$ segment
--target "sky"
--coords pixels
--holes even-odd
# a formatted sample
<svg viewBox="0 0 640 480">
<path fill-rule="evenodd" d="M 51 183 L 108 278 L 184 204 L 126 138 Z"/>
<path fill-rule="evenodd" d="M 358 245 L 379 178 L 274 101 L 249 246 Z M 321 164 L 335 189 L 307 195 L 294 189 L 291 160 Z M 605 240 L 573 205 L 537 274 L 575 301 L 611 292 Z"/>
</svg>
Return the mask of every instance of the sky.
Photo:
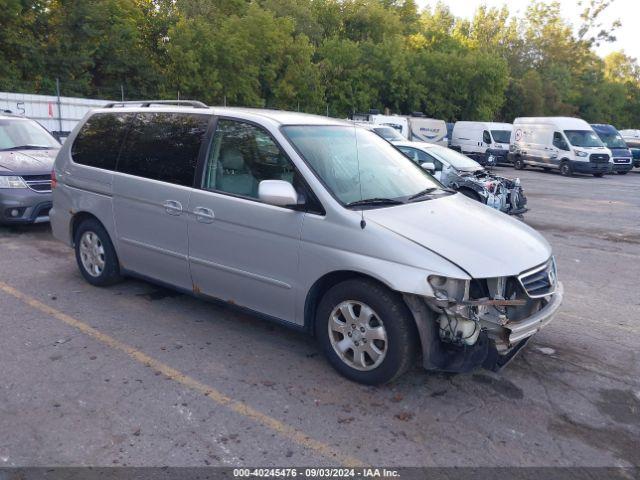
<svg viewBox="0 0 640 480">
<path fill-rule="evenodd" d="M 628 55 L 640 60 L 640 0 L 613 0 L 611 5 L 602 13 L 601 20 L 606 25 L 610 25 L 614 20 L 619 19 L 623 25 L 616 32 L 617 41 L 613 43 L 602 45 L 596 50 L 599 55 L 604 56 L 613 51 L 622 50 Z M 513 15 L 522 16 L 531 0 L 440 0 L 447 5 L 455 16 L 466 18 L 471 18 L 478 6 L 484 4 L 490 7 L 501 7 L 506 4 Z M 578 6 L 576 0 L 559 0 L 563 16 L 572 24 L 580 23 L 579 16 L 583 8 Z M 417 4 L 422 7 L 435 5 L 438 0 L 416 0 Z M 583 0 L 583 3 L 587 4 L 589 0 Z M 551 0 L 544 0 L 547 4 Z"/>
</svg>

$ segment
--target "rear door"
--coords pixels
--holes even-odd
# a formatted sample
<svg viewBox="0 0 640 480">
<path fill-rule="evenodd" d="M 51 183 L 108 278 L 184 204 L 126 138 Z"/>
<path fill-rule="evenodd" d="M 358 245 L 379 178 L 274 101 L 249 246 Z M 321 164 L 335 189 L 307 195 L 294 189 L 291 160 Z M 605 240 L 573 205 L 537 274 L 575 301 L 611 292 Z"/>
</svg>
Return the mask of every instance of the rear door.
<svg viewBox="0 0 640 480">
<path fill-rule="evenodd" d="M 299 286 L 299 259 L 301 230 L 305 213 L 294 208 L 279 207 L 262 203 L 258 198 L 258 184 L 264 180 L 282 180 L 292 183 L 298 193 L 311 199 L 301 176 L 270 134 L 260 126 L 240 120 L 221 117 L 218 121 L 203 173 L 202 189 L 193 191 L 188 207 L 192 215 L 189 224 L 189 258 L 194 287 L 198 292 L 287 321 L 294 321 L 296 290 Z"/>
<path fill-rule="evenodd" d="M 476 128 L 471 124 L 464 124 L 460 127 L 455 129 L 454 134 L 454 138 L 456 138 L 457 144 L 459 146 L 462 153 L 475 153 L 477 149 L 477 144 L 478 140 L 476 137 Z"/>
<path fill-rule="evenodd" d="M 556 158 L 556 150 L 553 143 L 554 132 L 549 126 L 543 126 L 540 131 L 538 150 L 538 157 L 540 164 L 546 167 L 554 167 Z"/>
<path fill-rule="evenodd" d="M 477 154 L 484 153 L 485 149 L 483 142 L 483 127 L 479 125 L 473 124 L 468 133 L 469 137 L 466 148 L 463 148 L 463 153 L 469 153 L 473 155 L 472 158 L 477 158 Z"/>
<path fill-rule="evenodd" d="M 524 135 L 525 142 L 522 149 L 522 155 L 526 162 L 535 165 L 540 165 L 544 164 L 546 152 L 545 151 L 545 137 L 546 131 L 544 126 L 534 125 L 527 125 L 522 128 L 524 128 L 525 136 Z"/>
<path fill-rule="evenodd" d="M 188 266 L 187 210 L 194 181 L 197 162 L 205 141 L 211 115 L 203 114 L 171 112 L 146 112 L 137 114 L 131 125 L 119 159 L 113 185 L 114 213 L 117 236 L 119 259 L 124 268 L 144 276 L 178 287 L 191 290 L 191 279 Z"/>
</svg>

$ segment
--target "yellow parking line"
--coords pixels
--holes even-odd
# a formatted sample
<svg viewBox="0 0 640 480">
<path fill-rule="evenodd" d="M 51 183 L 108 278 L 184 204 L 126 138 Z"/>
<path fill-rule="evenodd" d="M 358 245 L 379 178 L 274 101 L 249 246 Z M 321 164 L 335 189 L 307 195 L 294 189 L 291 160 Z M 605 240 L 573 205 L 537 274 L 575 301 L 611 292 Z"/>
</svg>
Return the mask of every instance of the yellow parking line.
<svg viewBox="0 0 640 480">
<path fill-rule="evenodd" d="M 161 373 L 167 377 L 192 390 L 201 393 L 217 404 L 221 405 L 274 431 L 284 437 L 303 447 L 313 451 L 337 463 L 350 467 L 360 467 L 365 465 L 358 459 L 344 454 L 336 448 L 310 437 L 301 431 L 261 412 L 242 402 L 234 399 L 207 385 L 120 341 L 109 335 L 104 333 L 77 319 L 43 303 L 36 299 L 19 291 L 3 282 L 0 282 L 0 291 L 12 296 L 29 306 L 55 318 L 107 346 L 125 353 L 136 361 Z"/>
</svg>

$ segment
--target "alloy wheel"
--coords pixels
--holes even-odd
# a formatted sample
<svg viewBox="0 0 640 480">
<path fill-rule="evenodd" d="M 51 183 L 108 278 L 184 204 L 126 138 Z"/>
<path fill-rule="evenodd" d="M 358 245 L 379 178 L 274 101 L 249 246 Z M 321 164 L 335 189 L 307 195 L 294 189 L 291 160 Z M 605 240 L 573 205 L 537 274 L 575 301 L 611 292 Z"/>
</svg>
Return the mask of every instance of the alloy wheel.
<svg viewBox="0 0 640 480">
<path fill-rule="evenodd" d="M 93 277 L 99 277 L 104 270 L 106 261 L 105 260 L 105 252 L 104 247 L 98 235 L 91 231 L 85 231 L 80 240 L 79 248 L 80 258 L 84 269 Z"/>
<path fill-rule="evenodd" d="M 341 360 L 350 367 L 362 371 L 369 371 L 375 369 L 383 362 L 388 350 L 387 332 L 382 321 L 373 309 L 364 303 L 352 300 L 342 302 L 334 308 L 330 315 L 328 326 L 329 339 L 334 350 Z"/>
</svg>

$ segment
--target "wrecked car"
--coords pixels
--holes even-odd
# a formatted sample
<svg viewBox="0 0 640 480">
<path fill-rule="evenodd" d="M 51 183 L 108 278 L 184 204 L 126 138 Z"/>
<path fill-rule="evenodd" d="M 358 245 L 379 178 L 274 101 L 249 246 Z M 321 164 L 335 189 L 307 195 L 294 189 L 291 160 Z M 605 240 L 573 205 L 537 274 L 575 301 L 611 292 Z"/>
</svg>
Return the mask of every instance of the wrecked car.
<svg viewBox="0 0 640 480">
<path fill-rule="evenodd" d="M 79 270 L 87 282 L 98 287 L 114 284 L 126 276 L 136 276 L 236 308 L 314 335 L 331 365 L 346 378 L 369 385 L 391 381 L 409 369 L 420 356 L 426 369 L 459 372 L 482 367 L 496 369 L 505 365 L 558 311 L 563 295 L 550 245 L 539 233 L 523 223 L 449 189 L 376 134 L 340 120 L 292 112 L 207 106 L 199 102 L 181 101 L 179 105 L 148 101 L 116 104 L 90 112 L 68 137 L 55 160 L 51 220 L 54 236 L 74 249 Z M 300 370 L 306 368 L 292 357 L 287 369 Z"/>
<path fill-rule="evenodd" d="M 448 148 L 417 142 L 408 142 L 394 142 L 395 146 L 412 160 L 433 174 L 442 184 L 484 204 L 508 214 L 521 216 L 528 210 L 526 206 L 527 200 L 518 178 L 513 180 L 493 174 L 487 170 L 475 161 L 458 152 Z"/>
</svg>

